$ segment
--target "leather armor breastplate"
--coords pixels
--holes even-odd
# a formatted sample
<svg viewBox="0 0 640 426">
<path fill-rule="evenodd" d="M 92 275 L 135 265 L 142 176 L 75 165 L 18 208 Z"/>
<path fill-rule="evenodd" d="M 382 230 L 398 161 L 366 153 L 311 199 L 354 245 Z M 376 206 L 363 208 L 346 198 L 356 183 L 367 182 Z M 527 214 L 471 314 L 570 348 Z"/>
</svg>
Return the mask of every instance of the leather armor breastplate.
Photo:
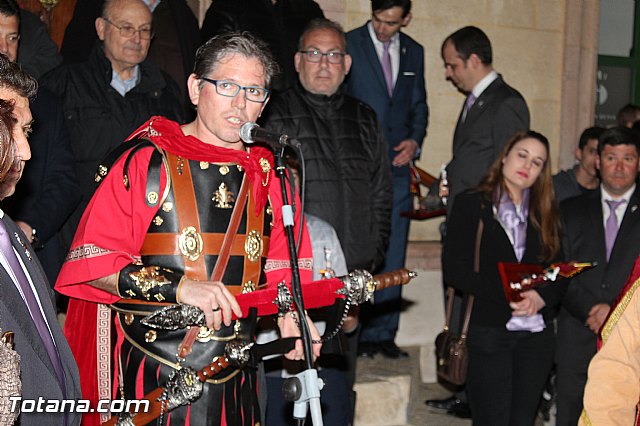
<svg viewBox="0 0 640 426">
<path fill-rule="evenodd" d="M 147 202 L 155 197 L 161 205 L 148 230 L 147 236 L 141 250 L 142 262 L 145 266 L 155 265 L 184 273 L 189 279 L 208 280 L 211 276 L 237 199 L 245 172 L 235 165 L 219 165 L 187 160 L 166 153 L 170 182 L 166 196 L 160 200 L 158 195 L 147 191 Z M 253 291 L 257 288 L 257 284 L 267 282 L 262 268 L 268 252 L 271 215 L 271 208 L 267 205 L 259 216 L 255 216 L 255 206 L 250 189 L 248 199 L 242 213 L 237 233 L 233 238 L 228 264 L 224 272 L 222 280 L 234 294 Z M 128 300 L 122 300 L 114 305 L 126 340 L 149 356 L 166 365 L 176 367 L 176 352 L 187 330 L 168 331 L 152 330 L 140 324 L 140 319 L 145 315 L 167 305 L 162 303 L 150 303 Z M 214 357 L 222 354 L 227 341 L 237 338 L 253 341 L 256 315 L 247 317 L 217 331 L 203 326 L 185 364 L 198 369 L 210 363 Z M 221 374 L 230 376 L 236 372 L 232 370 Z"/>
</svg>

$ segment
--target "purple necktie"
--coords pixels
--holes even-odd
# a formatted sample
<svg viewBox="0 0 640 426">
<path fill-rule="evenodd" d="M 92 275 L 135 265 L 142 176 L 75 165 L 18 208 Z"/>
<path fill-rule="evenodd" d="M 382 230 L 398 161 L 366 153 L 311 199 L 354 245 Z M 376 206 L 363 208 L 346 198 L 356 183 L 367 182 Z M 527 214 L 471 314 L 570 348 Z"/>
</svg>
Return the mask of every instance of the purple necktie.
<svg viewBox="0 0 640 426">
<path fill-rule="evenodd" d="M 607 261 L 609 260 L 613 246 L 615 242 L 619 226 L 616 214 L 616 208 L 627 201 L 625 200 L 621 200 L 617 201 L 613 200 L 605 200 L 610 209 L 610 213 L 608 218 L 605 224 L 605 238 Z"/>
<path fill-rule="evenodd" d="M 391 63 L 391 57 L 389 52 L 389 48 L 392 40 L 389 40 L 383 43 L 382 64 L 383 72 L 386 83 L 389 96 L 391 97 L 393 93 L 393 79 Z"/>
<path fill-rule="evenodd" d="M 476 98 L 473 94 L 474 93 L 469 93 L 465 101 L 464 111 L 463 122 L 466 117 L 467 116 L 469 111 L 475 102 Z"/>
<path fill-rule="evenodd" d="M 29 282 L 13 249 L 10 236 L 3 220 L 0 219 L 0 250 L 3 254 L 15 276 L 31 316 L 33 320 L 47 352 L 50 358 L 63 393 L 63 397 L 66 398 L 66 389 L 62 364 L 56 347 L 54 343 L 42 312 L 39 306 Z"/>
</svg>

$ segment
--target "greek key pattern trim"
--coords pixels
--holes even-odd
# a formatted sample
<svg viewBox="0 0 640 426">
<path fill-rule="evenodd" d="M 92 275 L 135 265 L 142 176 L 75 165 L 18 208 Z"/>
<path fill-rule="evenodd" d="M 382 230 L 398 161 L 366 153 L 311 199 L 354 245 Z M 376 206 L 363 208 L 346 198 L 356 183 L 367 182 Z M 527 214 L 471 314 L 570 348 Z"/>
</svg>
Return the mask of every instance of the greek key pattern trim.
<svg viewBox="0 0 640 426">
<path fill-rule="evenodd" d="M 80 260 L 93 258 L 101 256 L 111 253 L 113 251 L 92 244 L 88 244 L 79 247 L 70 251 L 66 257 L 66 261 L 76 261 Z"/>
<path fill-rule="evenodd" d="M 97 373 L 98 395 L 100 400 L 107 400 L 111 399 L 111 324 L 111 311 L 107 305 L 103 304 L 98 304 L 96 325 L 97 329 L 96 337 L 97 353 L 96 351 L 97 361 Z M 101 423 L 105 422 L 109 419 L 110 413 L 100 413 Z"/>
<path fill-rule="evenodd" d="M 277 260 L 267 259 L 264 268 L 265 272 L 269 272 L 282 269 L 290 269 L 290 260 Z M 312 258 L 299 258 L 298 261 L 298 268 L 311 271 L 313 266 L 313 262 Z"/>
</svg>

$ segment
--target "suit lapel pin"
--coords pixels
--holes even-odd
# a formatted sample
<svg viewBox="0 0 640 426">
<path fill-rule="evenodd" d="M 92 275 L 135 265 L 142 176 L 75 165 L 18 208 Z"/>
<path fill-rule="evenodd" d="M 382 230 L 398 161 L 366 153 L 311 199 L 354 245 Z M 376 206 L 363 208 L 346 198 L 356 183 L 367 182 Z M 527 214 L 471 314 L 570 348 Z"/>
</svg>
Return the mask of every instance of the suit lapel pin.
<svg viewBox="0 0 640 426">
<path fill-rule="evenodd" d="M 20 237 L 18 233 L 14 232 L 14 235 L 20 245 L 23 247 L 25 254 L 29 261 L 33 260 L 32 259 L 32 257 L 25 243 Z"/>
<path fill-rule="evenodd" d="M 406 53 L 406 47 L 402 47 L 402 48 L 401 50 L 403 55 L 407 54 Z"/>
<path fill-rule="evenodd" d="M 638 209 L 638 205 L 635 205 L 631 206 L 631 212 L 633 213 Z"/>
</svg>

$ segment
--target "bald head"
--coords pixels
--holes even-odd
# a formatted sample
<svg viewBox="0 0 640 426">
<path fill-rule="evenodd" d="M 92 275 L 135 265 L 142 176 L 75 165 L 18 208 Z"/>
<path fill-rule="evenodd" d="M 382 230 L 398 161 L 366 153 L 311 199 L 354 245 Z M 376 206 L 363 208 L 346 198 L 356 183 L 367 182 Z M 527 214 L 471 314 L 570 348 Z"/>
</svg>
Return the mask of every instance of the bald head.
<svg viewBox="0 0 640 426">
<path fill-rule="evenodd" d="M 113 69 L 124 79 L 130 78 L 133 68 L 146 58 L 151 40 L 152 17 L 147 5 L 140 0 L 105 0 L 102 16 L 96 19 L 96 30 L 99 38 L 103 43 L 105 56 L 110 60 Z"/>
</svg>

